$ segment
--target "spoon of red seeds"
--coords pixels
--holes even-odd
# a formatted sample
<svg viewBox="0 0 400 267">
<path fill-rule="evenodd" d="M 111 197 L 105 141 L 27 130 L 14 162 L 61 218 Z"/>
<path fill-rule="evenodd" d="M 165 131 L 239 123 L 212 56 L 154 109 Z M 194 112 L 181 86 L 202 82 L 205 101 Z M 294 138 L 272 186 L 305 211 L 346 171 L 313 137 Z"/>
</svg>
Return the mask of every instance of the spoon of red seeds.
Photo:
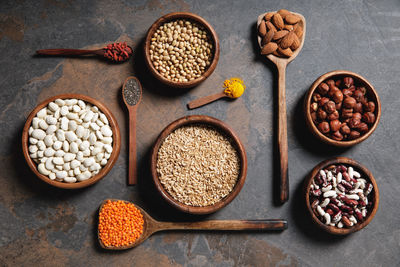
<svg viewBox="0 0 400 267">
<path fill-rule="evenodd" d="M 109 44 L 105 47 L 101 49 L 93 50 L 71 49 L 49 49 L 37 50 L 36 53 L 40 55 L 59 55 L 67 56 L 90 55 L 96 55 L 104 57 L 114 62 L 123 62 L 128 60 L 132 55 L 133 51 L 131 47 L 126 44 L 126 42 L 121 43 L 117 43 Z"/>
</svg>

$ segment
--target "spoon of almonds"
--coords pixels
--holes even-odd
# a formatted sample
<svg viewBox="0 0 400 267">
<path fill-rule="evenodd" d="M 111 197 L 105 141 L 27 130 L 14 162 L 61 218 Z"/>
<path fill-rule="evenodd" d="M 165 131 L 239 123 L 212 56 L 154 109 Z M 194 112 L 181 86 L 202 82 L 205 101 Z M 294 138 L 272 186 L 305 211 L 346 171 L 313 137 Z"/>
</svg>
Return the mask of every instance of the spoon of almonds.
<svg viewBox="0 0 400 267">
<path fill-rule="evenodd" d="M 284 9 L 274 12 L 268 12 L 260 15 L 257 20 L 258 36 L 258 42 L 261 49 L 261 54 L 264 55 L 277 66 L 278 72 L 278 140 L 280 159 L 280 200 L 282 204 L 288 200 L 289 185 L 288 180 L 288 155 L 287 132 L 286 100 L 285 93 L 285 77 L 286 67 L 298 54 L 302 48 L 304 43 L 304 38 L 306 30 L 306 22 L 304 17 L 300 14 L 291 12 Z"/>
</svg>

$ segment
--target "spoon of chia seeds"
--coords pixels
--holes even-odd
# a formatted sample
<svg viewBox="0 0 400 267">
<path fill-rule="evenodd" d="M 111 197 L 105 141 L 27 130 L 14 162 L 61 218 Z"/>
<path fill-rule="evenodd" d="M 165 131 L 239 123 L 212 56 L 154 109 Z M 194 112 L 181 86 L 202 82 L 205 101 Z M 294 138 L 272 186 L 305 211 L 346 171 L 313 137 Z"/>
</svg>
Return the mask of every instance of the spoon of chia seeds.
<svg viewBox="0 0 400 267">
<path fill-rule="evenodd" d="M 142 96 L 142 89 L 141 85 L 139 81 L 136 77 L 131 76 L 126 79 L 124 83 L 122 88 L 122 92 L 123 100 L 128 109 L 129 113 L 129 162 L 128 185 L 135 185 L 137 182 L 136 154 L 136 115 L 138 104 L 140 103 Z"/>
<path fill-rule="evenodd" d="M 39 55 L 62 56 L 70 56 L 91 55 L 97 55 L 106 58 L 111 61 L 116 62 L 123 62 L 128 60 L 132 55 L 133 51 L 131 47 L 126 44 L 126 42 L 121 43 L 117 43 L 109 44 L 105 47 L 101 49 L 92 50 L 74 49 L 45 49 L 35 51 Z"/>
</svg>

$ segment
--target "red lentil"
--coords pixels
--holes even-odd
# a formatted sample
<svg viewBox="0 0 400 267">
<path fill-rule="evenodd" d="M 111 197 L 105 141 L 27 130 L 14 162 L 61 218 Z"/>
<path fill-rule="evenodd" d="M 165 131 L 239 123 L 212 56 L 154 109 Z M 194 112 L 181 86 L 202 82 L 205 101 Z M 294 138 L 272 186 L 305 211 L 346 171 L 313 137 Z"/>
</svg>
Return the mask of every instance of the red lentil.
<svg viewBox="0 0 400 267">
<path fill-rule="evenodd" d="M 143 226 L 144 222 L 142 213 L 136 208 L 134 204 L 121 201 L 114 201 L 108 200 L 103 206 L 99 215 L 99 237 L 102 243 L 106 246 L 112 246 L 117 247 L 126 246 L 135 242 L 140 237 L 143 232 Z"/>
</svg>

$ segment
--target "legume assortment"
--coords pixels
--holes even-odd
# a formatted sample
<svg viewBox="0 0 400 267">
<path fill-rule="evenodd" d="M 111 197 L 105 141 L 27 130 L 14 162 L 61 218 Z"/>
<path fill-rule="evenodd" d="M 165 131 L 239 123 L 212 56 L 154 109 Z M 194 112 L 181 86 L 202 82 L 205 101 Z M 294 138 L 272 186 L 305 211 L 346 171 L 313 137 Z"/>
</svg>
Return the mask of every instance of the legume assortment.
<svg viewBox="0 0 400 267">
<path fill-rule="evenodd" d="M 108 200 L 102 207 L 99 214 L 99 224 L 98 228 L 100 241 L 106 246 L 120 247 L 129 245 L 133 243 L 140 237 L 143 232 L 143 224 L 144 226 L 143 214 L 136 208 L 134 204 L 118 200 L 119 201 L 114 201 Z"/>
<path fill-rule="evenodd" d="M 161 183 L 169 194 L 178 201 L 184 204 L 192 206 L 207 206 L 212 205 L 220 201 L 230 193 L 236 184 L 240 170 L 240 160 L 237 152 L 232 144 L 230 139 L 214 128 L 207 125 L 199 124 L 180 127 L 167 136 L 158 151 L 157 166 L 157 172 Z"/>
<path fill-rule="evenodd" d="M 163 76 L 167 79 L 176 82 L 188 82 L 200 77 L 204 73 L 211 63 L 214 49 L 209 32 L 202 26 L 196 22 L 184 19 L 177 20 L 165 23 L 157 29 L 152 37 L 150 47 L 150 58 L 155 69 Z"/>
<path fill-rule="evenodd" d="M 80 182 L 88 179 L 99 173 L 103 166 L 107 164 L 113 150 L 113 133 L 106 116 L 97 107 L 78 99 L 57 99 L 50 103 L 36 114 L 28 131 L 29 137 L 29 145 L 28 149 L 30 156 L 38 165 L 37 169 L 41 174 L 46 176 L 50 179 L 68 183 Z"/>
<path fill-rule="evenodd" d="M 321 221 L 327 225 L 334 226 L 338 228 L 349 228 L 364 221 L 373 206 L 373 184 L 363 178 L 361 173 L 353 169 L 353 167 L 347 167 L 343 165 L 333 165 L 323 170 L 314 178 L 310 188 L 310 204 L 315 214 Z"/>
</svg>

